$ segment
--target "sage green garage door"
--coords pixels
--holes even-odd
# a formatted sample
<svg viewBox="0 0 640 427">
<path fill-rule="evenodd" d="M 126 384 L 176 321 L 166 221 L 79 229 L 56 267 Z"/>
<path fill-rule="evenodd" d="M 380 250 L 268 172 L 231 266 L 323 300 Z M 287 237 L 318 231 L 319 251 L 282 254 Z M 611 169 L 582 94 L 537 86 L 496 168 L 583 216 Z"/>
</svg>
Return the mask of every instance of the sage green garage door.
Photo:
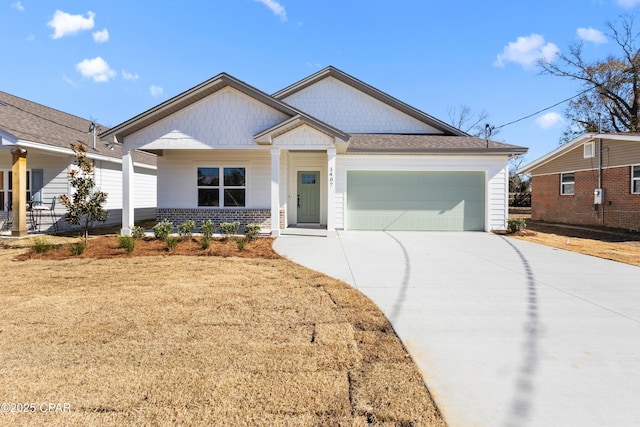
<svg viewBox="0 0 640 427">
<path fill-rule="evenodd" d="M 481 172 L 387 171 L 349 171 L 347 175 L 347 228 L 353 230 L 437 230 L 480 231 L 484 230 L 485 216 L 485 174 Z"/>
</svg>

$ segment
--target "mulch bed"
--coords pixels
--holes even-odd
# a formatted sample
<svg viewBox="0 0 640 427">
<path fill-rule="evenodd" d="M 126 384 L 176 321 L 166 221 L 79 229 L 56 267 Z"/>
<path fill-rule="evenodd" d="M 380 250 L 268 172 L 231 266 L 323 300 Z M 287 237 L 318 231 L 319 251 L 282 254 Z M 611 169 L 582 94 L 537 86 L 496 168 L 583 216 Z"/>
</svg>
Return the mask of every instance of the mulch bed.
<svg viewBox="0 0 640 427">
<path fill-rule="evenodd" d="M 171 250 L 167 249 L 167 245 L 163 240 L 150 237 L 135 240 L 135 247 L 133 253 L 127 253 L 124 248 L 118 248 L 118 236 L 98 236 L 90 238 L 85 251 L 79 255 L 71 255 L 70 244 L 57 245 L 45 253 L 35 253 L 32 248 L 14 259 L 23 261 L 30 259 L 61 260 L 72 258 L 94 258 L 99 259 L 144 256 L 207 256 L 230 257 L 276 259 L 281 257 L 272 249 L 273 239 L 269 238 L 257 238 L 245 244 L 241 251 L 237 242 L 234 238 L 226 239 L 211 239 L 209 248 L 202 250 L 201 237 L 181 238 L 179 243 Z"/>
</svg>

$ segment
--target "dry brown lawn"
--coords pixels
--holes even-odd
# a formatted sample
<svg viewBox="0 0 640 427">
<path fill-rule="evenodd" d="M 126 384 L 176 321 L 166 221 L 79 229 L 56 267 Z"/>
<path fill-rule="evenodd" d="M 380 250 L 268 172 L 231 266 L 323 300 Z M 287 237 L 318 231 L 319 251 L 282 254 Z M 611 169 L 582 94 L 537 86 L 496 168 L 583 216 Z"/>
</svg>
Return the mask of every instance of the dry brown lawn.
<svg viewBox="0 0 640 427">
<path fill-rule="evenodd" d="M 422 376 L 380 310 L 368 299 L 345 283 L 306 269 L 274 255 L 270 259 L 249 257 L 251 242 L 241 258 L 230 253 L 225 256 L 186 256 L 160 249 L 152 256 L 144 256 L 141 243 L 134 254 L 103 258 L 30 259 L 19 261 L 26 248 L 6 247 L 0 250 L 0 403 L 35 404 L 36 413 L 0 413 L 1 425 L 249 425 L 253 426 L 404 425 L 444 426 L 423 382 Z M 69 412 L 40 412 L 42 403 L 69 404 Z M 105 244 L 113 250 L 115 236 L 91 239 L 89 248 Z M 110 244 L 98 239 L 112 239 Z"/>
</svg>

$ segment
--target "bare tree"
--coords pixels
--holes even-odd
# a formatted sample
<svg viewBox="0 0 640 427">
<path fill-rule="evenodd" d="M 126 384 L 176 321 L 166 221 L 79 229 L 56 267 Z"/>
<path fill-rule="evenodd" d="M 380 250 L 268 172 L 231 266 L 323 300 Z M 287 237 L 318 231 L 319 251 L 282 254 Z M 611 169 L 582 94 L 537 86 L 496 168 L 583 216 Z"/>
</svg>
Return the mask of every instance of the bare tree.
<svg viewBox="0 0 640 427">
<path fill-rule="evenodd" d="M 565 77 L 582 82 L 584 89 L 580 96 L 571 102 L 565 115 L 571 120 L 570 128 L 565 132 L 565 138 L 575 136 L 575 133 L 590 132 L 601 128 L 617 132 L 640 132 L 640 51 L 638 43 L 638 35 L 634 29 L 634 17 L 624 14 L 617 23 L 607 22 L 609 32 L 608 37 L 615 42 L 620 52 L 616 55 L 610 55 L 603 60 L 587 61 L 584 56 L 582 42 L 570 46 L 568 54 L 560 54 L 558 63 L 548 60 L 538 62 L 543 74 Z"/>
<path fill-rule="evenodd" d="M 487 137 L 486 132 L 486 125 L 488 124 L 489 114 L 484 110 L 477 114 L 473 113 L 470 107 L 466 105 L 463 105 L 459 107 L 448 108 L 449 123 L 458 129 L 473 136 L 483 138 Z M 495 136 L 498 132 L 498 130 L 492 129 L 491 135 L 488 137 Z"/>
</svg>

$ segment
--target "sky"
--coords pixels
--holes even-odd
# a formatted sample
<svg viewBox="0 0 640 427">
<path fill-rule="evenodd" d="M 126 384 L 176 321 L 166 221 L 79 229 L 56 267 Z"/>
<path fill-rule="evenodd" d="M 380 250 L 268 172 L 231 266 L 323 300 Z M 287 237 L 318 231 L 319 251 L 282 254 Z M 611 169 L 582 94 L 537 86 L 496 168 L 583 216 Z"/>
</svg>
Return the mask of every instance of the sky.
<svg viewBox="0 0 640 427">
<path fill-rule="evenodd" d="M 608 35 L 607 22 L 617 22 L 623 14 L 635 16 L 640 12 L 640 0 L 447 0 L 211 0 L 174 2 L 103 0 L 70 1 L 0 0 L 0 90 L 108 126 L 116 125 L 224 71 L 267 93 L 273 93 L 331 65 L 438 119 L 451 123 L 451 113 L 467 106 L 473 114 L 488 113 L 487 123 L 501 130 L 492 139 L 529 148 L 525 164 L 557 148 L 564 127 L 565 103 L 523 120 L 519 120 L 576 95 L 583 87 L 574 80 L 541 74 L 536 62 L 542 58 L 554 60 L 576 43 L 582 43 L 586 58 L 602 59 L 618 50 Z"/>
</svg>

